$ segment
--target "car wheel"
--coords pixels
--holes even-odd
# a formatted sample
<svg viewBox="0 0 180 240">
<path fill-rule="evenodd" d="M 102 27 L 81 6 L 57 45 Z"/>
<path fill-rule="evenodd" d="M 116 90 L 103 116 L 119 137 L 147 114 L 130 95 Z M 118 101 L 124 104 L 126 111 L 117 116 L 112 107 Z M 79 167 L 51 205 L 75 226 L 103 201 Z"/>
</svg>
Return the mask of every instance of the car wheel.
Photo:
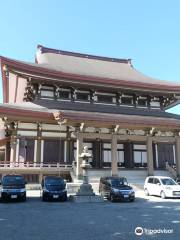
<svg viewBox="0 0 180 240">
<path fill-rule="evenodd" d="M 25 195 L 22 199 L 23 202 L 26 202 L 26 197 Z"/>
<path fill-rule="evenodd" d="M 63 201 L 67 201 L 67 195 L 64 195 L 63 200 Z"/>
<path fill-rule="evenodd" d="M 135 200 L 136 199 L 131 199 L 130 202 L 134 202 Z"/>
<path fill-rule="evenodd" d="M 144 190 L 146 196 L 149 196 L 149 193 L 147 189 Z"/>
<path fill-rule="evenodd" d="M 110 201 L 113 202 L 114 202 L 114 198 L 112 194 L 110 196 Z"/>
<path fill-rule="evenodd" d="M 165 200 L 166 196 L 164 192 L 163 190 L 160 195 L 163 200 L 164 198 Z"/>
<path fill-rule="evenodd" d="M 44 202 L 48 200 L 47 199 L 43 194 L 42 198 L 42 202 L 43 200 Z"/>
</svg>

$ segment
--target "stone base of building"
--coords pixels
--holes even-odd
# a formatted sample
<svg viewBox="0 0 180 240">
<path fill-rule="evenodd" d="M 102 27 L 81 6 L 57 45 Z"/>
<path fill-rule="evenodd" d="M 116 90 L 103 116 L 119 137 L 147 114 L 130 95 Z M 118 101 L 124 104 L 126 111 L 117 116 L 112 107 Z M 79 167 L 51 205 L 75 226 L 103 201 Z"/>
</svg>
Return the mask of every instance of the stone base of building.
<svg viewBox="0 0 180 240">
<path fill-rule="evenodd" d="M 102 197 L 96 195 L 92 196 L 86 196 L 76 195 L 74 196 L 70 196 L 70 200 L 74 202 L 81 203 L 100 203 L 104 202 L 103 198 L 100 198 Z"/>
<path fill-rule="evenodd" d="M 92 185 L 90 184 L 84 183 L 82 184 L 81 184 L 79 189 L 77 193 L 75 194 L 78 196 L 95 196 L 95 193 L 93 192 Z"/>
</svg>

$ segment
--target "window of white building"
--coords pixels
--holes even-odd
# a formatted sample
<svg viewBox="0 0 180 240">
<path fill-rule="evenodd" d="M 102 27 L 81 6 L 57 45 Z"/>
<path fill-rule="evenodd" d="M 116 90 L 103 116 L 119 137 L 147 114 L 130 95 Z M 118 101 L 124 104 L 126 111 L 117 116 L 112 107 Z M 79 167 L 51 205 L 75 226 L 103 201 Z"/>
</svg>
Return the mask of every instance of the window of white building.
<svg viewBox="0 0 180 240">
<path fill-rule="evenodd" d="M 147 97 L 141 96 L 139 98 L 138 96 L 137 105 L 137 106 L 142 107 L 147 107 Z"/>
<path fill-rule="evenodd" d="M 75 100 L 78 101 L 90 101 L 90 92 L 89 91 L 77 90 L 75 92 Z"/>
<path fill-rule="evenodd" d="M 54 98 L 54 90 L 55 90 L 54 86 L 44 85 L 42 85 L 40 93 L 42 98 Z"/>
<path fill-rule="evenodd" d="M 103 162 L 106 163 L 111 163 L 111 143 L 103 143 Z M 124 144 L 117 144 L 117 158 L 118 164 L 119 166 L 123 166 L 124 164 Z"/>
<path fill-rule="evenodd" d="M 154 97 L 150 102 L 150 107 L 153 108 L 160 108 L 160 101 L 159 97 Z"/>
<path fill-rule="evenodd" d="M 60 88 L 59 90 L 59 94 L 58 98 L 62 100 L 70 100 L 71 98 L 71 89 L 66 88 L 68 89 L 64 88 Z"/>
<path fill-rule="evenodd" d="M 97 92 L 96 92 L 94 97 L 94 101 L 98 103 L 111 104 L 116 104 L 116 94 L 111 93 Z"/>
<path fill-rule="evenodd" d="M 147 149 L 146 145 L 138 144 L 134 144 L 133 147 L 134 162 L 134 166 L 137 167 L 146 167 L 147 165 Z"/>
<path fill-rule="evenodd" d="M 120 166 L 124 166 L 124 144 L 117 144 L 117 157 L 118 165 Z"/>
<path fill-rule="evenodd" d="M 120 104 L 123 105 L 133 105 L 133 95 L 129 95 L 123 94 L 122 95 L 120 98 Z"/>
</svg>

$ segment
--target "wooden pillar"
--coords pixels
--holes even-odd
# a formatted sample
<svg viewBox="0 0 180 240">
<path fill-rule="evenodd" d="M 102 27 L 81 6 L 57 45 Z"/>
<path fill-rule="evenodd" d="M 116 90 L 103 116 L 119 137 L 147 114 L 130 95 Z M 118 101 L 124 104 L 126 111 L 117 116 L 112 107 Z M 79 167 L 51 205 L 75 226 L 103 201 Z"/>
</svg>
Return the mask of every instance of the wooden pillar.
<svg viewBox="0 0 180 240">
<path fill-rule="evenodd" d="M 11 150 L 10 148 L 10 163 L 15 163 L 16 159 L 16 142 L 17 144 L 16 139 L 15 140 L 13 136 L 10 143 Z"/>
<path fill-rule="evenodd" d="M 41 143 L 41 157 L 40 162 L 43 163 L 44 153 L 44 140 L 42 140 Z"/>
<path fill-rule="evenodd" d="M 17 139 L 16 150 L 16 158 L 15 160 L 18 164 L 19 160 L 19 141 L 21 140 Z"/>
<path fill-rule="evenodd" d="M 147 136 L 147 166 L 148 176 L 149 176 L 154 174 L 154 170 L 153 155 L 152 142 L 152 138 L 151 136 Z"/>
<path fill-rule="evenodd" d="M 117 153 L 117 137 L 116 135 L 112 135 L 111 144 L 111 175 L 114 176 L 118 176 L 118 168 Z"/>
<path fill-rule="evenodd" d="M 41 141 L 39 138 L 37 141 L 36 154 L 36 162 L 39 163 L 41 162 Z"/>
<path fill-rule="evenodd" d="M 40 123 L 38 123 L 37 126 L 37 136 L 36 151 L 36 162 L 39 163 L 41 162 L 41 139 L 42 135 L 41 128 L 42 128 Z"/>
<path fill-rule="evenodd" d="M 43 179 L 43 174 L 41 172 L 39 175 L 39 184 L 41 184 Z"/>
<path fill-rule="evenodd" d="M 10 148 L 11 150 L 10 146 L 10 142 L 8 142 L 6 143 L 5 154 L 5 161 L 6 163 L 10 162 Z"/>
<path fill-rule="evenodd" d="M 134 167 L 133 154 L 133 143 L 128 141 L 124 143 L 124 164 L 126 168 L 132 168 Z"/>
<path fill-rule="evenodd" d="M 77 133 L 77 145 L 76 160 L 76 176 L 78 179 L 82 179 L 82 168 L 80 166 L 82 162 L 82 158 L 81 160 L 80 155 L 82 153 L 83 149 L 83 137 L 82 133 Z"/>
<path fill-rule="evenodd" d="M 177 177 L 180 177 L 180 137 L 176 137 L 176 150 L 175 148 L 176 156 L 176 171 Z"/>
</svg>

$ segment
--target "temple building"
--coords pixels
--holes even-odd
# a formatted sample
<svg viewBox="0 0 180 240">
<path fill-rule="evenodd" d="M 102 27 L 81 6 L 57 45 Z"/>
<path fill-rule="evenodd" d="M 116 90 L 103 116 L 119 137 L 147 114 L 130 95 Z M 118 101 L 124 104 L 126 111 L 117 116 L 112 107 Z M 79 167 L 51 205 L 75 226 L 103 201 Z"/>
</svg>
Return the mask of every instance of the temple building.
<svg viewBox="0 0 180 240">
<path fill-rule="evenodd" d="M 121 174 L 125 171 L 131 171 L 132 176 L 137 170 L 144 171 L 146 175 L 153 175 L 156 171 L 167 170 L 172 171 L 174 175 L 180 175 L 180 116 L 166 112 L 166 110 L 178 104 L 180 99 L 180 83 L 164 81 L 145 76 L 134 68 L 130 59 L 121 59 L 97 56 L 64 51 L 49 48 L 39 45 L 36 54 L 35 63 L 31 63 L 0 57 L 1 65 L 3 89 L 3 102 L 0 106 L 1 129 L 0 136 L 0 175 L 8 173 L 22 173 L 32 181 L 40 181 L 43 175 L 58 174 L 69 174 L 76 179 L 80 179 L 82 175 L 80 155 L 84 145 L 87 145 L 93 157 L 90 161 L 93 170 L 97 171 L 108 170 L 113 175 Z"/>
</svg>

